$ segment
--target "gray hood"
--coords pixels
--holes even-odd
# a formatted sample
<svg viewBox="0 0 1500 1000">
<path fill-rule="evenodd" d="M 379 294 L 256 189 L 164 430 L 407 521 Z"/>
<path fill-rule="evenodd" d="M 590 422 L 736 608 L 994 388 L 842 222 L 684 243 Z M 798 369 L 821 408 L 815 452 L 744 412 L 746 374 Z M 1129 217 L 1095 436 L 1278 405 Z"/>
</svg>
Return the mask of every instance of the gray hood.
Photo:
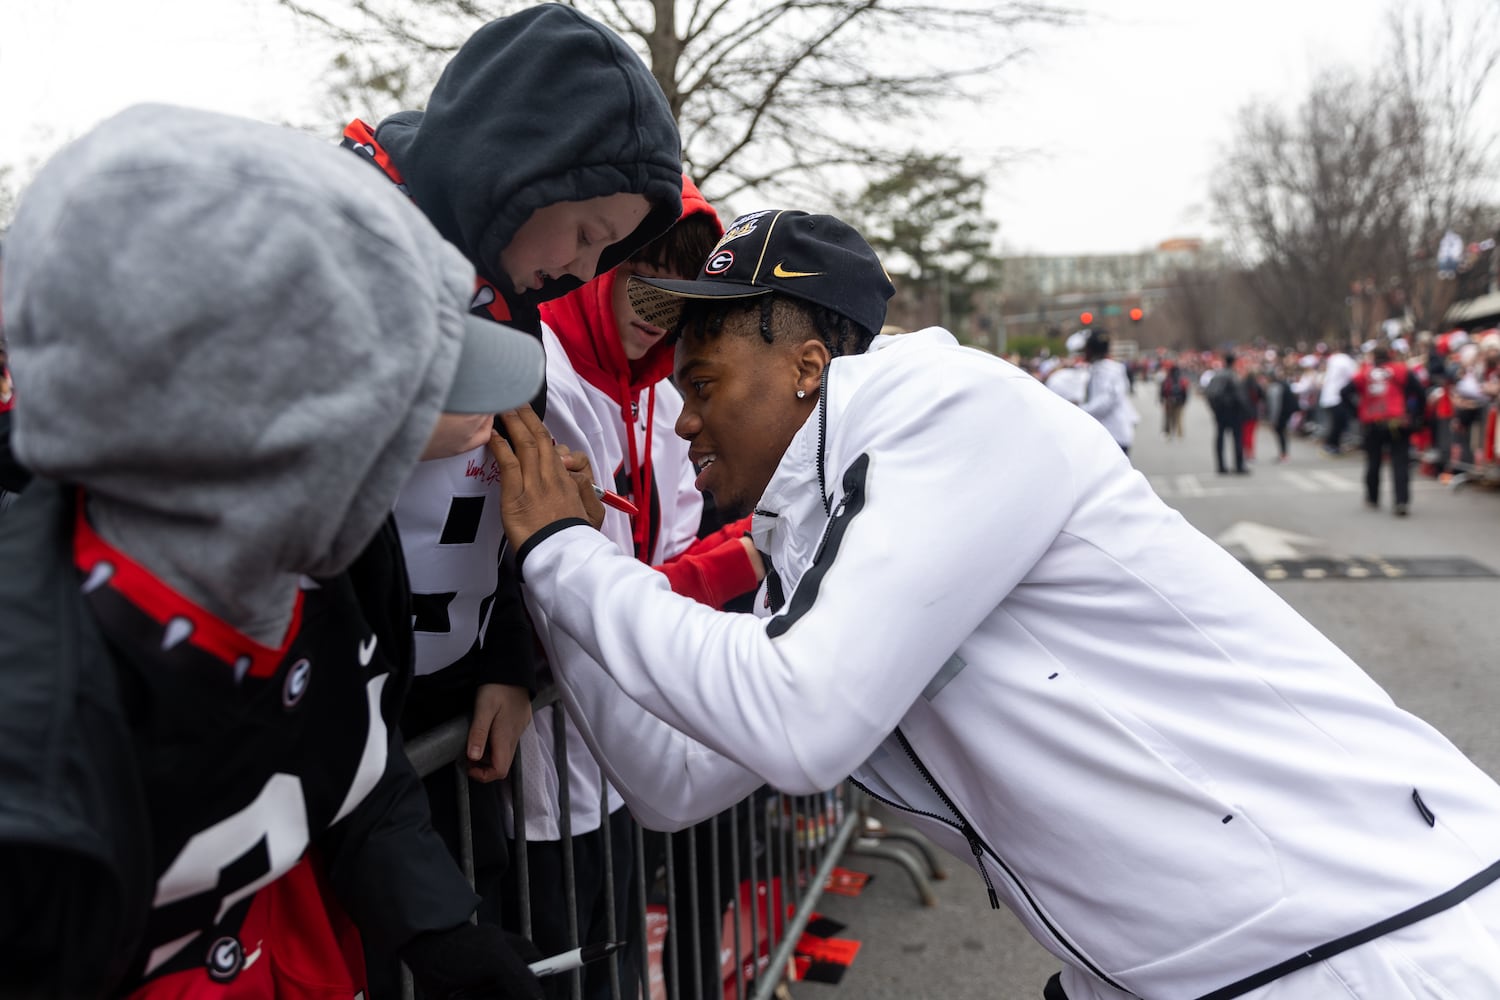
<svg viewBox="0 0 1500 1000">
<path fill-rule="evenodd" d="M 377 530 L 430 436 L 459 361 L 474 270 L 389 181 L 335 147 L 290 130 L 200 111 L 149 105 L 126 110 L 56 154 L 24 194 L 6 246 L 3 312 L 17 386 L 25 386 L 15 411 L 13 447 L 20 461 L 39 474 L 84 486 L 99 533 L 204 607 L 262 642 L 278 646 L 289 619 L 299 574 L 328 575 L 345 569 Z"/>
</svg>

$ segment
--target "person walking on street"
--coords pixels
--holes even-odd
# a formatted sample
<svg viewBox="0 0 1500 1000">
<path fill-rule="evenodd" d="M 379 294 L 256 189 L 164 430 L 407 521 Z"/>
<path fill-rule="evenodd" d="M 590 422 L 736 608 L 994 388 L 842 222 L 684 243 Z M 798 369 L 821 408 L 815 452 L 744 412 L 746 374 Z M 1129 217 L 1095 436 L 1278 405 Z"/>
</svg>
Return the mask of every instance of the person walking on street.
<svg viewBox="0 0 1500 1000">
<path fill-rule="evenodd" d="M 1110 337 L 1107 330 L 1095 327 L 1088 330 L 1085 337 L 1083 352 L 1087 373 L 1081 407 L 1102 424 L 1125 453 L 1129 453 L 1139 416 L 1130 400 L 1130 385 L 1125 365 L 1109 357 L 1110 349 Z"/>
<path fill-rule="evenodd" d="M 1344 397 L 1344 390 L 1358 368 L 1358 364 L 1341 346 L 1337 346 L 1327 357 L 1324 367 L 1319 399 L 1319 403 L 1325 427 L 1323 450 L 1326 455 L 1337 456 L 1342 452 L 1342 442 L 1349 423 L 1350 408 Z"/>
<path fill-rule="evenodd" d="M 1241 377 L 1241 385 L 1245 400 L 1245 410 L 1242 424 L 1243 450 L 1246 461 L 1254 461 L 1256 438 L 1264 393 L 1261 382 L 1252 357 L 1241 361 L 1245 371 Z"/>
<path fill-rule="evenodd" d="M 1223 356 L 1223 364 L 1209 379 L 1203 392 L 1215 419 L 1215 457 L 1217 474 L 1228 474 L 1224 457 L 1224 442 L 1228 437 L 1233 449 L 1235 474 L 1248 474 L 1243 447 L 1243 423 L 1248 404 L 1245 398 L 1243 385 L 1235 372 L 1235 354 L 1227 350 Z"/>
<path fill-rule="evenodd" d="M 1169 441 L 1174 437 L 1180 439 L 1183 435 L 1182 413 L 1187 401 L 1189 392 L 1189 382 L 1175 363 L 1168 363 L 1164 369 L 1158 397 L 1163 410 L 1163 437 Z"/>
<path fill-rule="evenodd" d="M 1403 362 L 1392 360 L 1390 347 L 1382 342 L 1372 350 L 1370 360 L 1360 367 L 1349 382 L 1348 393 L 1356 409 L 1363 433 L 1363 444 L 1366 456 L 1365 479 L 1365 505 L 1371 509 L 1379 507 L 1380 470 L 1384 456 L 1388 453 L 1391 465 L 1395 515 L 1402 518 L 1408 514 L 1410 494 L 1410 465 L 1409 442 L 1412 414 L 1421 412 L 1424 390 L 1415 373 Z"/>
<path fill-rule="evenodd" d="M 1298 409 L 1297 398 L 1281 365 L 1273 365 L 1268 372 L 1265 395 L 1268 420 L 1276 436 L 1278 448 L 1278 462 L 1285 462 L 1289 459 L 1288 440 L 1288 427 L 1291 419 Z"/>
</svg>

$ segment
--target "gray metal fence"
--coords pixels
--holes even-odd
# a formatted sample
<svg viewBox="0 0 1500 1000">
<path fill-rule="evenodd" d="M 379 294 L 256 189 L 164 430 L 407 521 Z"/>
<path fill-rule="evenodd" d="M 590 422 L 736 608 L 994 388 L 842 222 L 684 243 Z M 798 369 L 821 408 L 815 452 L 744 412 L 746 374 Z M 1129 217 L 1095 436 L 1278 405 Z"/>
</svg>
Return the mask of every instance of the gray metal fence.
<svg viewBox="0 0 1500 1000">
<path fill-rule="evenodd" d="M 626 942 L 636 959 L 627 966 L 639 971 L 638 981 L 621 982 L 617 963 L 609 963 L 611 1000 L 768 1000 L 788 977 L 796 947 L 831 872 L 864 823 L 862 811 L 852 804 L 848 786 L 817 795 L 795 796 L 763 790 L 716 817 L 674 834 L 653 834 L 630 822 L 635 881 L 635 932 Z M 407 753 L 417 771 L 425 776 L 450 768 L 457 783 L 461 819 L 460 860 L 466 876 L 474 882 L 474 853 L 464 752 L 468 721 L 458 717 L 407 743 Z M 570 949 L 590 942 L 579 941 L 573 880 L 565 742 L 566 715 L 558 711 L 554 732 L 558 770 L 564 888 L 571 932 Z M 531 937 L 532 904 L 527 894 L 528 879 L 521 753 L 516 754 L 511 773 L 516 847 L 510 860 L 519 888 L 520 934 Z M 613 891 L 608 803 L 600 803 L 606 895 Z M 572 1000 L 582 1000 L 583 977 L 577 970 L 567 974 Z M 606 900 L 609 939 L 618 941 L 626 929 L 613 926 L 614 899 Z M 534 711 L 556 703 L 555 689 L 547 688 L 532 702 Z M 649 947 L 648 938 L 665 926 L 665 938 L 658 951 Z M 409 975 L 403 974 L 403 997 L 414 996 Z M 647 871 L 647 857 L 660 860 Z"/>
</svg>

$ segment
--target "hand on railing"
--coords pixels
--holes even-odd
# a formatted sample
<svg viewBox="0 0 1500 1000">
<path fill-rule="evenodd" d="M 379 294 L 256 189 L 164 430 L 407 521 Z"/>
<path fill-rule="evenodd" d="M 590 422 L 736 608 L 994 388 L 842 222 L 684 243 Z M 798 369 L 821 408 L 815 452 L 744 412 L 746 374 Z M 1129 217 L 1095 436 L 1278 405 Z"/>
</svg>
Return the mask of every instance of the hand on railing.
<svg viewBox="0 0 1500 1000">
<path fill-rule="evenodd" d="M 532 719 L 531 694 L 525 687 L 501 684 L 481 684 L 476 691 L 473 713 L 466 745 L 466 755 L 469 762 L 468 774 L 474 780 L 485 783 L 505 778 L 508 774 L 521 735 Z"/>
</svg>

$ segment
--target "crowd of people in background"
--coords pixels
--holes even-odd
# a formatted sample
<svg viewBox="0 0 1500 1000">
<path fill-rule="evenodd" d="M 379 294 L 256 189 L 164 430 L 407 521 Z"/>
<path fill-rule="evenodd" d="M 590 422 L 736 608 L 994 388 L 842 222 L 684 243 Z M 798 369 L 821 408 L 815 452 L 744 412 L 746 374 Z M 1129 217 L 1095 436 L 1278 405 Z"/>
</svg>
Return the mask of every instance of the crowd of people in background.
<svg viewBox="0 0 1500 1000">
<path fill-rule="evenodd" d="M 1158 433 L 1169 442 L 1182 440 L 1182 411 L 1196 394 L 1215 417 L 1215 469 L 1221 475 L 1250 475 L 1260 428 L 1271 430 L 1276 444 L 1275 462 L 1287 462 L 1292 438 L 1304 438 L 1329 458 L 1363 450 L 1367 458 L 1366 503 L 1378 506 L 1378 471 L 1387 464 L 1393 469 L 1395 514 L 1405 516 L 1409 511 L 1408 484 L 1411 471 L 1449 485 L 1494 478 L 1500 471 L 1496 456 L 1496 416 L 1500 399 L 1500 328 L 1386 336 L 1355 343 L 1322 342 L 1286 347 L 1259 345 L 1228 350 L 1153 351 L 1125 361 L 1132 395 L 1143 383 L 1159 413 Z M 1082 382 L 1082 330 L 1067 357 L 1042 355 L 1011 359 L 1065 395 Z M 1388 386 L 1401 405 L 1383 409 Z"/>
</svg>

